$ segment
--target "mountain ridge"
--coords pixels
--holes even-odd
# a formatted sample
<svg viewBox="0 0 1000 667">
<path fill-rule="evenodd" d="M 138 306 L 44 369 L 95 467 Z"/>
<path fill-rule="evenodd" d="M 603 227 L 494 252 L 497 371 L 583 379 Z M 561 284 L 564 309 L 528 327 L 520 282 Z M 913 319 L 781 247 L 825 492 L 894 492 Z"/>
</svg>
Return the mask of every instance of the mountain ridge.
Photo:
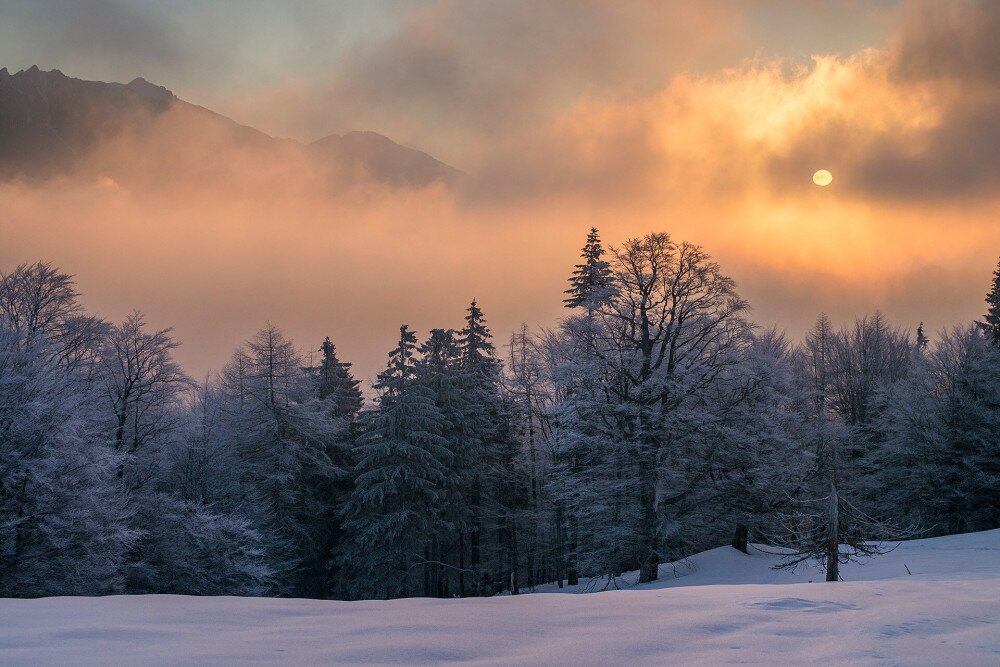
<svg viewBox="0 0 1000 667">
<path fill-rule="evenodd" d="M 70 77 L 56 69 L 45 71 L 35 65 L 12 74 L 5 67 L 0 70 L 0 180 L 44 181 L 76 171 L 101 149 L 127 137 L 136 144 L 150 165 L 169 161 L 174 173 L 185 172 L 184 160 L 191 162 L 190 172 L 197 173 L 201 163 L 233 147 L 255 149 L 264 163 L 301 156 L 315 161 L 318 169 L 328 171 L 333 189 L 367 181 L 402 188 L 421 188 L 440 182 L 451 183 L 462 173 L 422 151 L 404 146 L 374 131 L 353 131 L 342 135 L 332 134 L 312 142 L 274 137 L 207 108 L 185 101 L 167 88 L 138 76 L 128 83 L 95 81 Z M 131 167 L 118 157 L 120 164 L 101 163 L 100 170 L 127 173 Z"/>
</svg>

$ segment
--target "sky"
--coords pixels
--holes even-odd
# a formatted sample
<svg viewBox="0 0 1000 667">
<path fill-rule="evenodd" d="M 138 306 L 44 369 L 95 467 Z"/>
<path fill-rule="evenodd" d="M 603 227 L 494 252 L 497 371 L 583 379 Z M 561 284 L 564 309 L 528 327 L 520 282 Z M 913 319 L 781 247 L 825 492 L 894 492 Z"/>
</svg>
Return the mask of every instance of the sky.
<svg viewBox="0 0 1000 667">
<path fill-rule="evenodd" d="M 1000 2 L 723 0 L 688 2 L 515 1 L 247 2 L 84 0 L 0 0 L 0 64 L 12 72 L 35 64 L 80 78 L 126 82 L 140 75 L 186 99 L 273 135 L 305 141 L 357 129 L 373 130 L 439 158 L 466 173 L 460 187 L 406 191 L 378 188 L 333 196 L 309 178 L 307 165 L 251 167 L 243 154 L 212 156 L 231 188 L 166 183 L 161 190 L 130 190 L 106 179 L 88 185 L 2 186 L 7 213 L 0 217 L 0 268 L 44 257 L 75 275 L 88 306 L 112 319 L 140 307 L 154 326 L 173 326 L 183 345 L 177 356 L 195 376 L 220 367 L 236 345 L 269 320 L 287 331 L 305 351 L 329 335 L 365 379 L 377 373 L 402 321 L 423 333 L 435 326 L 458 327 L 469 299 L 478 297 L 500 342 L 523 321 L 534 327 L 552 325 L 562 316 L 561 293 L 591 224 L 599 227 L 608 244 L 657 230 L 703 245 L 737 281 L 758 322 L 800 337 L 822 310 L 840 324 L 878 308 L 910 331 L 922 320 L 930 332 L 977 318 L 1000 250 L 1000 9 Z M 811 179 L 818 168 L 831 171 L 834 183 L 821 189 Z"/>
</svg>

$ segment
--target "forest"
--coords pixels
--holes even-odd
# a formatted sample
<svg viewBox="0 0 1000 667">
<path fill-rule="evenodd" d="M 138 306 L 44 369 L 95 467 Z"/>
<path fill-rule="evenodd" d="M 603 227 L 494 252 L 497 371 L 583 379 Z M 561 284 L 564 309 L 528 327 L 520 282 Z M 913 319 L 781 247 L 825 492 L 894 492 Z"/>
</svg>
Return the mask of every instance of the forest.
<svg viewBox="0 0 1000 667">
<path fill-rule="evenodd" d="M 657 232 L 607 248 L 592 228 L 577 266 L 567 268 L 566 315 L 553 327 L 533 332 L 526 324 L 504 341 L 494 338 L 481 305 L 472 299 L 461 327 L 415 332 L 404 323 L 372 390 L 365 391 L 330 339 L 307 343 L 319 364 L 270 323 L 239 347 L 218 374 L 201 383 L 188 376 L 173 357 L 179 343 L 171 329 L 152 329 L 138 311 L 116 324 L 87 313 L 71 275 L 45 261 L 0 272 L 0 597 L 158 593 L 358 599 L 515 595 L 547 582 L 575 584 L 584 576 L 613 589 L 624 572 L 637 571 L 643 583 L 662 576 L 659 566 L 710 547 L 761 543 L 783 548 L 786 567 L 814 558 L 835 581 L 839 564 L 890 549 L 894 540 L 983 530 L 1000 527 L 1000 265 L 994 274 L 981 320 L 938 332 L 891 323 L 878 311 L 840 327 L 822 314 L 801 342 L 754 323 L 734 280 L 700 247 Z"/>
</svg>

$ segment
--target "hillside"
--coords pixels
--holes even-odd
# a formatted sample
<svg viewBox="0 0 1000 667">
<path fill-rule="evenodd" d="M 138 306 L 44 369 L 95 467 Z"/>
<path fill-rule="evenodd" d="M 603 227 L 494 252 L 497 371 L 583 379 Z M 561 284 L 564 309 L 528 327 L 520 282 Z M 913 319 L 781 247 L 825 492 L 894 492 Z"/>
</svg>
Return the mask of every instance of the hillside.
<svg viewBox="0 0 1000 667">
<path fill-rule="evenodd" d="M 815 575 L 804 570 L 791 577 L 768 569 L 775 557 L 758 553 L 747 557 L 729 548 L 711 550 L 690 559 L 678 569 L 682 576 L 657 582 L 645 590 L 622 590 L 589 595 L 537 595 L 455 600 L 414 599 L 360 602 L 161 596 L 0 600 L 0 661 L 4 664 L 156 664 L 253 662 L 296 664 L 424 664 L 444 662 L 471 664 L 831 664 L 983 665 L 1000 661 L 1000 529 L 988 532 L 909 542 L 868 565 L 845 567 L 845 583 L 794 583 Z"/>
<path fill-rule="evenodd" d="M 364 181 L 403 187 L 421 187 L 454 179 L 460 172 L 422 152 L 402 146 L 375 132 L 352 132 L 343 136 L 331 135 L 312 144 L 275 138 L 205 108 L 186 102 L 164 87 L 138 78 L 126 84 L 75 79 L 57 70 L 45 71 L 35 67 L 12 74 L 0 68 L 0 181 L 14 179 L 38 181 L 74 174 L 86 177 L 103 176 L 127 181 L 144 176 L 157 183 L 178 178 L 226 180 L 234 170 L 274 170 L 277 163 L 302 178 L 317 171 L 327 175 L 332 187 Z M 232 158 L 220 166 L 220 156 Z"/>
</svg>

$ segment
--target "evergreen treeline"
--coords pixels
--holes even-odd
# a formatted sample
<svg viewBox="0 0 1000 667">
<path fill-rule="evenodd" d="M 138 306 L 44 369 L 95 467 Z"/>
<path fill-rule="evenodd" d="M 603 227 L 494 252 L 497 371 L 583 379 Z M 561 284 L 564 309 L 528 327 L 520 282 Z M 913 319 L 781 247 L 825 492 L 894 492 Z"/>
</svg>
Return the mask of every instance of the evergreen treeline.
<svg viewBox="0 0 1000 667">
<path fill-rule="evenodd" d="M 310 365 L 278 328 L 268 325 L 235 352 L 218 377 L 198 384 L 175 363 L 172 331 L 151 329 L 138 312 L 116 325 L 84 313 L 71 277 L 42 262 L 0 274 L 0 596 L 160 593 L 365 598 L 486 595 L 586 577 L 617 587 L 620 573 L 638 569 L 642 582 L 660 577 L 660 564 L 727 541 L 743 551 L 753 539 L 789 547 L 787 565 L 815 557 L 836 580 L 838 563 L 878 551 L 870 539 L 972 531 L 1000 527 L 1000 266 L 994 278 L 984 319 L 929 338 L 920 325 L 914 338 L 875 313 L 838 330 L 822 315 L 800 345 L 753 324 L 733 282 L 701 248 L 655 233 L 606 250 L 592 229 L 564 299 L 568 314 L 557 327 L 533 336 L 524 325 L 499 350 L 478 303 L 471 301 L 462 329 L 434 329 L 422 340 L 404 324 L 368 402 L 329 338 L 321 344 L 319 365 Z"/>
</svg>

